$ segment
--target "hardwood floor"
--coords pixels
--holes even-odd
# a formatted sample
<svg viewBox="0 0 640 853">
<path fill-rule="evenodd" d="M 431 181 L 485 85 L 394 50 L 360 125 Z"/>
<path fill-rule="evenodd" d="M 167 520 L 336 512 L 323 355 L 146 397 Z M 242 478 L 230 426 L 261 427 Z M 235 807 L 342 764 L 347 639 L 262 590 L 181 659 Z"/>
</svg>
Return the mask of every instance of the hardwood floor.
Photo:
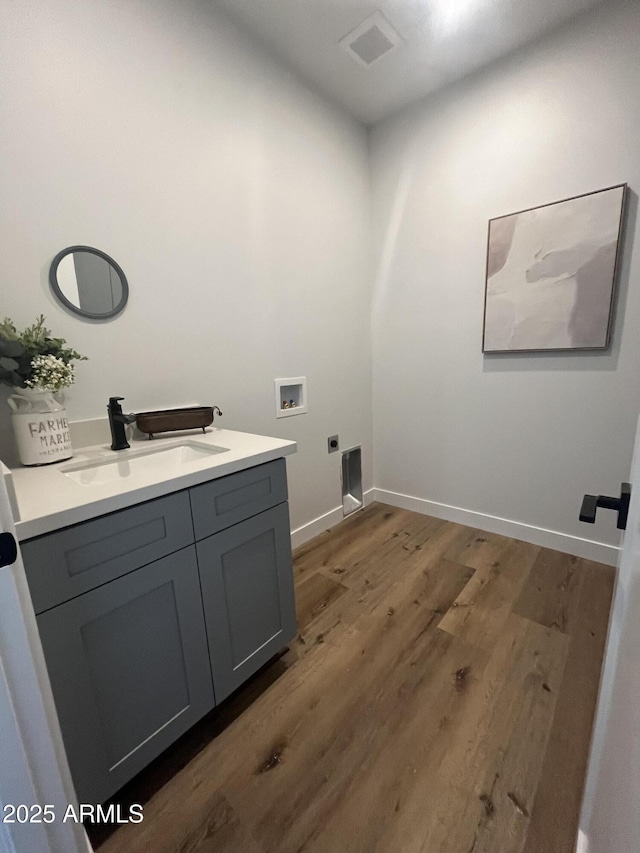
<svg viewBox="0 0 640 853">
<path fill-rule="evenodd" d="M 124 825 L 104 841 L 105 827 L 87 827 L 101 853 L 298 853 L 573 853 L 614 579 L 613 568 L 377 503 L 299 549 L 295 555 L 299 634 L 289 651 L 218 708 L 117 795 L 115 803 L 145 802 L 143 823 Z"/>
</svg>

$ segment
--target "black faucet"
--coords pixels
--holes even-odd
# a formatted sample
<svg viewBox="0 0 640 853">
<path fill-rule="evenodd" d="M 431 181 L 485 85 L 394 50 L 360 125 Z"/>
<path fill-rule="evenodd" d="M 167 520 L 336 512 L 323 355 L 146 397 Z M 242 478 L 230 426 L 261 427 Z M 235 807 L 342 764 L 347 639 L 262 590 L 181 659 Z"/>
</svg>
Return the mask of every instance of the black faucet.
<svg viewBox="0 0 640 853">
<path fill-rule="evenodd" d="M 110 397 L 107 408 L 112 440 L 111 449 L 115 451 L 126 449 L 130 447 L 126 437 L 125 428 L 125 424 L 130 424 L 134 422 L 136 418 L 136 414 L 123 414 L 120 402 L 124 397 Z"/>
</svg>

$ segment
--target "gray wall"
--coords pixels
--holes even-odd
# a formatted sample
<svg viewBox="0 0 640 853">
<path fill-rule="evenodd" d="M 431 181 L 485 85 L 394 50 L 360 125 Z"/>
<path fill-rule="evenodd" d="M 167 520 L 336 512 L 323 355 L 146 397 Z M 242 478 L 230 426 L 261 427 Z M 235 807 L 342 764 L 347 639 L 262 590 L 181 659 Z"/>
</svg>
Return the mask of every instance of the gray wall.
<svg viewBox="0 0 640 853">
<path fill-rule="evenodd" d="M 3 311 L 22 327 L 42 311 L 52 329 L 91 360 L 78 366 L 76 384 L 66 396 L 71 420 L 104 417 L 108 395 L 124 394 L 128 411 L 194 404 L 218 404 L 224 412 L 223 427 L 295 439 L 299 453 L 289 461 L 292 525 L 296 527 L 340 505 L 340 455 L 326 453 L 326 437 L 338 432 L 344 446 L 364 443 L 366 484 L 372 485 L 371 439 L 369 193 L 366 131 L 296 81 L 202 0 L 180 4 L 169 0 L 32 0 L 7 0 L 0 5 L 0 112 L 6 132 L 0 142 L 0 196 L 5 213 L 0 260 Z M 107 251 L 122 267 L 131 286 L 127 310 L 112 322 L 96 324 L 70 316 L 50 297 L 47 268 L 58 250 L 79 243 Z M 306 374 L 310 413 L 276 421 L 273 379 Z M 6 408 L 0 399 L 1 459 L 12 450 Z"/>
<path fill-rule="evenodd" d="M 578 537 L 591 537 L 606 543 L 618 542 L 613 513 L 590 528 L 576 519 L 583 492 L 618 493 L 620 481 L 628 477 L 636 421 L 640 404 L 640 263 L 636 193 L 640 192 L 640 62 L 640 5 L 628 2 L 607 5 L 522 52 L 375 127 L 371 139 L 376 277 L 373 306 L 375 484 L 382 489 Z M 605 354 L 524 355 L 483 357 L 481 352 L 487 219 L 622 182 L 633 188 L 613 345 Z M 537 533 L 515 525 L 513 535 Z M 563 537 L 546 539 L 560 548 Z M 564 538 L 569 550 L 577 542 Z"/>
</svg>

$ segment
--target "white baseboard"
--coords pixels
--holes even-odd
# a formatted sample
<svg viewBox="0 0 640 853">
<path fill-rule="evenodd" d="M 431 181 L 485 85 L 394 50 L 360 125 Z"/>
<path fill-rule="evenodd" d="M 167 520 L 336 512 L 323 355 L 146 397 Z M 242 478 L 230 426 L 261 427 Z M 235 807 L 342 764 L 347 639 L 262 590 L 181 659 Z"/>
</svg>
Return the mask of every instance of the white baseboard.
<svg viewBox="0 0 640 853">
<path fill-rule="evenodd" d="M 293 550 L 303 544 L 344 520 L 343 507 L 341 505 L 297 528 L 291 532 L 291 543 Z M 363 494 L 364 507 L 374 501 L 374 491 L 373 487 Z"/>
<path fill-rule="evenodd" d="M 373 492 L 375 501 L 465 525 L 530 543 L 609 565 L 617 565 L 620 548 L 611 545 L 490 515 L 424 499 L 376 488 Z"/>
<path fill-rule="evenodd" d="M 576 844 L 575 853 L 589 853 L 589 840 L 585 833 L 579 828 L 577 842 Z"/>
<path fill-rule="evenodd" d="M 375 501 L 487 531 L 609 565 L 616 566 L 620 549 L 615 546 L 478 512 L 382 489 L 371 488 L 364 495 L 364 506 Z M 344 520 L 342 505 L 291 531 L 292 548 L 296 548 Z"/>
</svg>

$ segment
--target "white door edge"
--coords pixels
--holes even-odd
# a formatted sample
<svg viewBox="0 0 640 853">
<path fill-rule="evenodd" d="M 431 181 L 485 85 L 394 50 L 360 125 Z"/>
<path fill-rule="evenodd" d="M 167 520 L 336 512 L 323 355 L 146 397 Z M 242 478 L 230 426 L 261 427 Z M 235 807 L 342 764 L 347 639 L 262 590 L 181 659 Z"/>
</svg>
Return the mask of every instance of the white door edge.
<svg viewBox="0 0 640 853">
<path fill-rule="evenodd" d="M 6 806 L 52 806 L 55 819 L 52 823 L 14 823 L 0 822 L 0 853 L 89 853 L 92 849 L 82 825 L 71 821 L 63 822 L 67 806 L 77 804 L 65 753 L 21 557 L 19 552 L 16 564 L 0 569 L 0 742 L 3 748 L 0 769 L 0 821 L 7 816 Z M 4 477 L 0 474 L 0 532 L 15 533 Z"/>
</svg>

